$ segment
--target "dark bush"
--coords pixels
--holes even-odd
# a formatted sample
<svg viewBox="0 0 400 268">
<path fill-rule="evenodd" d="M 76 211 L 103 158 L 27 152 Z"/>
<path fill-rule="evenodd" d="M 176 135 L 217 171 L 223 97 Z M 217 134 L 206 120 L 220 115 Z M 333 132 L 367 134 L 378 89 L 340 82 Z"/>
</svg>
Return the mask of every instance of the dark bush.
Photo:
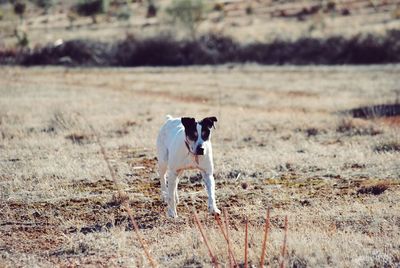
<svg viewBox="0 0 400 268">
<path fill-rule="evenodd" d="M 21 1 L 15 1 L 13 5 L 13 9 L 15 14 L 17 14 L 20 18 L 22 21 L 26 8 L 26 3 L 25 3 Z"/>
<path fill-rule="evenodd" d="M 382 181 L 380 182 L 372 183 L 368 185 L 365 185 L 359 188 L 357 191 L 358 194 L 366 194 L 379 195 L 386 191 L 386 190 L 390 188 L 391 185 L 389 181 Z"/>
<path fill-rule="evenodd" d="M 110 49 L 108 44 L 98 42 L 83 40 L 71 40 L 57 46 L 52 45 L 32 51 L 31 53 L 27 53 L 23 58 L 21 63 L 24 65 L 74 65 L 99 66 L 106 65 L 110 65 L 111 61 L 109 53 Z"/>
<path fill-rule="evenodd" d="M 75 7 L 78 14 L 84 16 L 90 16 L 103 12 L 103 1 L 99 0 L 86 0 L 77 4 Z"/>
<path fill-rule="evenodd" d="M 385 104 L 370 106 L 368 106 L 352 109 L 348 111 L 353 117 L 358 118 L 365 118 L 384 117 L 399 116 L 400 114 L 400 104 L 396 103 L 394 104 Z"/>
<path fill-rule="evenodd" d="M 237 56 L 240 46 L 236 43 L 230 38 L 221 36 L 213 35 L 205 35 L 200 38 L 198 42 L 192 42 L 191 46 L 186 48 L 190 52 L 186 54 L 191 55 L 193 64 L 222 64 L 230 62 L 237 62 L 238 60 Z M 198 49 L 190 49 L 191 47 L 196 48 Z"/>
<path fill-rule="evenodd" d="M 0 48 L 0 64 L 6 65 L 5 64 L 9 65 L 12 64 L 17 64 L 20 62 L 20 58 L 23 53 L 20 51 L 16 49 L 4 49 Z"/>
<path fill-rule="evenodd" d="M 392 60 L 388 53 L 391 44 L 386 43 L 384 39 L 378 38 L 372 35 L 369 35 L 365 37 L 358 36 L 349 40 L 345 46 L 344 53 L 344 59 L 355 64 L 371 64 L 379 62 L 391 62 Z"/>
<path fill-rule="evenodd" d="M 231 61 L 235 56 L 237 46 L 230 38 L 222 37 L 218 37 L 214 35 L 203 36 L 197 41 L 178 41 L 167 35 L 142 40 L 128 39 L 118 44 L 116 49 L 115 64 L 125 66 L 169 66 L 192 65 L 217 64 L 222 64 Z"/>
<path fill-rule="evenodd" d="M 44 10 L 46 14 L 51 7 L 52 7 L 54 3 L 53 0 L 34 0 L 33 3 L 39 7 L 43 9 L 44 9 Z"/>
<path fill-rule="evenodd" d="M 157 8 L 154 3 L 151 2 L 148 4 L 146 16 L 147 18 L 156 17 L 157 13 Z"/>
<path fill-rule="evenodd" d="M 115 65 L 128 66 L 173 66 L 184 65 L 184 60 L 181 55 L 180 43 L 168 36 L 161 36 L 159 37 L 155 37 L 143 40 L 138 40 L 129 38 L 118 44 L 115 49 Z"/>
</svg>

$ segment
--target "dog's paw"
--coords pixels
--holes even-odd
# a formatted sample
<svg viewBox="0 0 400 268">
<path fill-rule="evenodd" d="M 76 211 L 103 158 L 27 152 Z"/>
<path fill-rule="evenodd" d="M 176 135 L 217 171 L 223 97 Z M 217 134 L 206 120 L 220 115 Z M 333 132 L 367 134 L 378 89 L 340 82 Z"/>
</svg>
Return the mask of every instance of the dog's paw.
<svg viewBox="0 0 400 268">
<path fill-rule="evenodd" d="M 167 212 L 167 217 L 172 218 L 177 218 L 178 216 L 177 217 L 177 212 L 172 209 L 168 209 Z"/>
<path fill-rule="evenodd" d="M 214 208 L 210 207 L 212 208 L 209 208 L 209 213 L 213 215 L 220 215 L 221 213 L 221 211 L 217 208 L 216 207 Z"/>
</svg>

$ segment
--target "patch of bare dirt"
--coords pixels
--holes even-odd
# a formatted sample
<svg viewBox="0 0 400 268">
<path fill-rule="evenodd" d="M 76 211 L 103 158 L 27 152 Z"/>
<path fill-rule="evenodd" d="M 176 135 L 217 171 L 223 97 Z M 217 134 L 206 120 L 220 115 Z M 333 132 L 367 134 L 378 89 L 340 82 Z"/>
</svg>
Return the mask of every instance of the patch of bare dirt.
<svg viewBox="0 0 400 268">
<path fill-rule="evenodd" d="M 392 127 L 400 128 L 400 115 L 398 116 L 394 116 L 381 118 L 375 119 L 377 122 L 382 123 L 388 125 Z"/>
<path fill-rule="evenodd" d="M 38 253 L 40 254 L 47 251 L 54 250 L 61 246 L 66 241 L 61 230 L 54 226 L 42 225 L 35 223 L 24 223 L 20 222 L 16 223 L 6 222 L 2 224 L 0 233 L 1 235 L 1 241 L 4 246 L 4 250 L 23 253 Z"/>
</svg>

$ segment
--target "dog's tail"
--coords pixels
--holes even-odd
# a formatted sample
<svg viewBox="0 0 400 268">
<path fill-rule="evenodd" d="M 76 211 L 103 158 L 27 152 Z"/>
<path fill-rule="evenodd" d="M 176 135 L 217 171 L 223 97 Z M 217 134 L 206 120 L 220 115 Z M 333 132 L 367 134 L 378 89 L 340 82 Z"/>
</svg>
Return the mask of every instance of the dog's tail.
<svg viewBox="0 0 400 268">
<path fill-rule="evenodd" d="M 173 117 L 172 116 L 168 114 L 167 116 L 166 114 L 166 119 L 169 120 L 173 119 Z"/>
</svg>

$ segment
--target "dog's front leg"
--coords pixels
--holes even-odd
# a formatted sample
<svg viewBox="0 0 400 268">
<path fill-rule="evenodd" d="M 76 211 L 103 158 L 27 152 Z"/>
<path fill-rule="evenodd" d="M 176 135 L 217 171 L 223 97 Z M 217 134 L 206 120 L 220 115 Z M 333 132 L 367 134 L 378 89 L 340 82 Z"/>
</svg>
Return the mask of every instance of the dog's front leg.
<svg viewBox="0 0 400 268">
<path fill-rule="evenodd" d="M 171 171 L 168 175 L 168 207 L 167 216 L 174 218 L 178 217 L 177 216 L 176 206 L 177 204 L 177 195 L 178 177 L 178 173 L 175 171 Z"/>
<path fill-rule="evenodd" d="M 208 209 L 210 213 L 215 214 L 220 214 L 221 212 L 217 207 L 216 203 L 215 194 L 215 185 L 214 178 L 212 173 L 202 172 L 202 176 L 205 183 L 208 195 Z"/>
</svg>

